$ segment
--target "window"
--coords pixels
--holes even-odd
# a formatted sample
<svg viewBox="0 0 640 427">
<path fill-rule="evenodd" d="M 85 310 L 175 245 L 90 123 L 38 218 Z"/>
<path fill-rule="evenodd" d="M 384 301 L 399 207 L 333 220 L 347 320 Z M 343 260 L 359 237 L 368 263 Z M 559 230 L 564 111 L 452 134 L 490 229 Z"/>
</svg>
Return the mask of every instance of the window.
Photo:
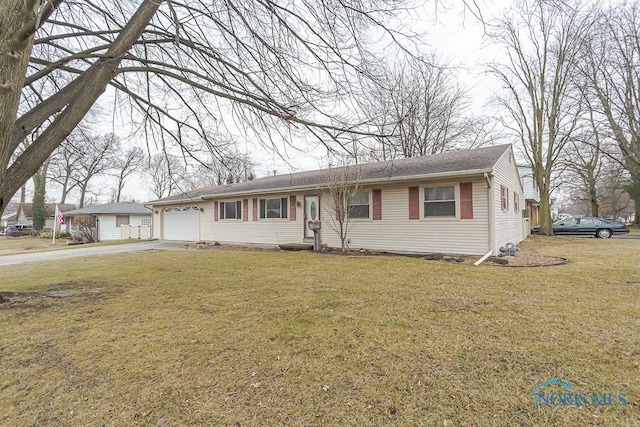
<svg viewBox="0 0 640 427">
<path fill-rule="evenodd" d="M 443 186 L 441 187 L 429 187 L 424 189 L 424 217 L 443 216 L 456 216 L 455 195 L 455 186 Z"/>
<path fill-rule="evenodd" d="M 260 219 L 287 219 L 287 198 L 274 198 L 272 199 L 260 199 Z"/>
<path fill-rule="evenodd" d="M 234 202 L 220 202 L 220 206 L 219 210 L 220 214 L 220 219 L 242 219 L 241 215 L 242 215 L 242 201 L 236 201 Z"/>
<path fill-rule="evenodd" d="M 347 198 L 347 209 L 349 218 L 369 218 L 369 191 L 359 191 L 349 195 Z"/>
<path fill-rule="evenodd" d="M 151 224 L 151 218 L 142 218 L 141 221 L 141 226 L 150 226 Z"/>
<path fill-rule="evenodd" d="M 116 227 L 120 227 L 124 225 L 129 225 L 129 216 L 123 215 L 117 215 L 116 218 Z"/>
<path fill-rule="evenodd" d="M 516 192 L 514 192 L 514 212 L 518 213 L 519 211 L 519 194 Z"/>
<path fill-rule="evenodd" d="M 503 186 L 500 187 L 501 191 L 501 209 L 504 211 L 508 211 L 509 207 L 508 194 L 508 188 L 507 188 Z"/>
</svg>

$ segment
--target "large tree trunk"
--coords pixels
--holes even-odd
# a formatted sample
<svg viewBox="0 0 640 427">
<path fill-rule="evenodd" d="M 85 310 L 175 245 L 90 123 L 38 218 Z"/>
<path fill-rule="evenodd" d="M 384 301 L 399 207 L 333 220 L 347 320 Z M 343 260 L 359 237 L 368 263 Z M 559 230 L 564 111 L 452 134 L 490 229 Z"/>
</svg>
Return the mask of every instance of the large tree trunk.
<svg viewBox="0 0 640 427">
<path fill-rule="evenodd" d="M 32 204 L 33 214 L 33 226 L 35 230 L 41 230 L 44 228 L 46 221 L 47 213 L 45 205 L 46 183 L 46 174 L 39 170 L 33 177 L 34 187 L 33 206 Z"/>
<path fill-rule="evenodd" d="M 540 234 L 551 236 L 554 235 L 553 228 L 552 226 L 553 222 L 551 215 L 550 203 L 550 199 L 548 190 L 544 192 L 541 187 L 540 202 L 540 208 L 539 212 L 540 218 Z"/>
<path fill-rule="evenodd" d="M 88 181 L 84 181 L 86 182 L 83 182 L 80 188 L 81 193 L 80 196 L 79 205 L 79 209 L 84 208 L 85 198 L 88 186 Z"/>
<path fill-rule="evenodd" d="M 17 119 L 18 102 L 25 78 L 32 45 L 33 32 L 36 28 L 32 21 L 39 23 L 40 19 L 32 19 L 38 2 L 31 0 L 1 0 L 0 5 L 0 84 L 0 97 L 3 101 L 0 107 L 0 214 L 17 190 L 36 173 L 39 168 L 85 116 L 116 73 L 121 61 L 147 26 L 164 0 L 144 0 L 102 58 L 97 61 L 71 83 Z M 16 160 L 9 168 L 9 159 L 20 142 L 48 119 L 55 116 L 54 120 Z M 51 0 L 44 9 L 55 8 L 62 0 Z M 6 34 L 16 34 L 12 39 Z"/>
<path fill-rule="evenodd" d="M 0 102 L 0 186 L 2 186 L 13 151 L 11 137 L 17 114 L 20 96 L 28 66 L 33 40 L 33 34 L 25 34 L 24 30 L 27 24 L 34 15 L 36 5 L 34 1 L 14 0 L 1 0 L 0 5 L 0 98 L 3 102 Z M 0 216 L 14 194 L 28 180 L 25 180 L 18 185 L 0 192 Z"/>
<path fill-rule="evenodd" d="M 66 198 L 70 190 L 68 190 L 68 184 L 69 178 L 67 177 L 69 176 L 65 177 L 62 185 L 61 198 L 60 204 L 64 204 L 66 200 Z"/>
<path fill-rule="evenodd" d="M 591 181 L 589 183 L 589 192 L 590 202 L 591 216 L 598 217 L 599 215 L 599 209 L 597 191 L 596 187 L 595 182 Z"/>
<path fill-rule="evenodd" d="M 42 230 L 46 223 L 46 219 L 48 215 L 45 205 L 46 189 L 46 181 L 49 161 L 46 161 L 33 177 L 34 187 L 33 208 L 33 226 L 35 230 Z"/>
</svg>

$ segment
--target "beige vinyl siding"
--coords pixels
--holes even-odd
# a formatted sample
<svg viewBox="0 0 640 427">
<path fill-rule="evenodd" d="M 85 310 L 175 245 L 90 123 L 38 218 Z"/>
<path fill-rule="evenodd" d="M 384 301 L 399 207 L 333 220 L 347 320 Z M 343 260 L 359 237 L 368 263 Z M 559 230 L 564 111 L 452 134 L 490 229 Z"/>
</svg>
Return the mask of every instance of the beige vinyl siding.
<svg viewBox="0 0 640 427">
<path fill-rule="evenodd" d="M 369 189 L 380 187 L 382 199 L 382 220 L 352 220 L 348 234 L 351 249 L 381 250 L 404 253 L 441 253 L 481 255 L 488 251 L 489 245 L 487 187 L 483 179 L 466 179 L 462 181 L 473 183 L 474 219 L 460 220 L 460 206 L 458 181 L 429 181 L 389 186 L 374 186 Z M 424 185 L 456 185 L 456 218 L 424 218 L 423 211 Z M 339 236 L 328 223 L 327 216 L 333 215 L 326 211 L 328 204 L 321 201 L 323 215 L 322 242 L 332 247 L 340 247 Z M 408 220 L 408 187 L 420 185 L 420 220 Z M 325 201 L 329 197 L 323 193 L 322 197 Z"/>
<path fill-rule="evenodd" d="M 382 219 L 374 221 L 370 219 L 352 219 L 349 235 L 351 249 L 379 250 L 403 253 L 440 253 L 482 255 L 489 251 L 488 202 L 487 184 L 483 177 L 472 179 L 465 178 L 462 182 L 472 182 L 474 219 L 460 219 L 460 201 L 458 181 L 428 181 L 366 187 L 365 190 L 381 189 Z M 267 244 L 300 243 L 304 241 L 304 193 L 297 193 L 296 220 L 284 219 L 263 219 L 253 220 L 253 199 L 270 198 L 290 197 L 290 194 L 280 194 L 234 197 L 217 201 L 232 201 L 248 199 L 248 221 L 236 220 L 214 220 L 214 201 L 196 203 L 203 211 L 200 216 L 200 240 L 226 243 L 244 243 Z M 423 218 L 424 185 L 454 185 L 456 189 L 456 217 L 446 218 Z M 323 193 L 321 197 L 322 243 L 332 247 L 340 247 L 339 235 L 331 228 L 331 219 L 335 215 L 328 211 L 329 194 Z M 408 220 L 408 190 L 409 186 L 420 186 L 420 220 Z M 370 195 L 370 217 L 373 211 Z M 318 194 L 312 191 L 307 194 Z"/>
<path fill-rule="evenodd" d="M 296 194 L 297 201 L 302 206 L 296 206 L 296 220 L 291 222 L 288 202 L 287 207 L 287 219 L 263 219 L 253 220 L 253 199 L 256 198 L 259 206 L 259 199 L 278 198 L 289 197 L 289 194 L 268 194 L 256 196 L 237 197 L 228 199 L 222 199 L 218 201 L 232 201 L 248 199 L 248 221 L 236 220 L 222 220 L 214 221 L 214 205 L 212 201 L 201 205 L 204 209 L 204 213 L 201 217 L 201 239 L 209 241 L 216 241 L 224 243 L 245 243 L 268 244 L 274 245 L 288 243 L 301 243 L 303 239 L 303 224 L 302 220 L 304 216 L 302 203 L 303 199 L 303 194 Z"/>
<path fill-rule="evenodd" d="M 495 237 L 495 243 L 494 254 L 499 253 L 499 248 L 508 243 L 512 243 L 516 244 L 522 241 L 523 237 L 523 233 L 522 228 L 523 224 L 521 211 L 523 208 L 522 201 L 520 207 L 520 211 L 514 212 L 514 191 L 522 195 L 523 191 L 512 151 L 508 150 L 503 155 L 496 164 L 494 168 L 494 187 L 493 191 L 494 197 L 495 227 L 494 231 Z M 503 211 L 501 205 L 501 186 L 508 188 L 508 193 L 509 207 L 508 211 Z"/>
<path fill-rule="evenodd" d="M 161 227 L 162 227 L 161 218 L 160 211 L 161 213 L 162 207 L 160 206 L 153 206 L 152 223 L 152 231 L 151 238 L 162 238 Z"/>
</svg>

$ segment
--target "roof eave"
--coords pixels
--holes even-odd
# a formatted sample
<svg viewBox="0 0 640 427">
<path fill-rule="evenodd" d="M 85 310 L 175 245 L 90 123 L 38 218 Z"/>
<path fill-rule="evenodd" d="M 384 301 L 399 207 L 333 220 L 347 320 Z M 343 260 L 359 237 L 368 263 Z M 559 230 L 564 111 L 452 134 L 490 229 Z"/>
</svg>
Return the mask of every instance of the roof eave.
<svg viewBox="0 0 640 427">
<path fill-rule="evenodd" d="M 203 197 L 199 197 L 195 198 L 167 200 L 160 199 L 155 201 L 152 201 L 142 204 L 147 207 L 158 206 L 168 205 L 181 204 L 195 203 L 203 201 Z"/>
<path fill-rule="evenodd" d="M 458 171 L 429 174 L 423 174 L 407 176 L 392 177 L 383 179 L 377 178 L 362 180 L 359 182 L 365 185 L 378 183 L 382 184 L 416 180 L 419 179 L 436 179 L 454 177 L 465 177 L 494 172 L 492 167 L 487 169 L 479 169 L 464 171 Z M 315 184 L 311 185 L 282 187 L 272 189 L 256 190 L 252 190 L 206 195 L 201 196 L 200 201 L 210 200 L 238 196 L 257 194 L 289 193 L 293 191 L 308 191 L 321 189 L 325 187 L 323 184 Z M 165 204 L 174 204 L 179 202 L 175 201 L 172 203 L 169 202 Z M 153 205 L 160 205 L 159 203 Z"/>
</svg>

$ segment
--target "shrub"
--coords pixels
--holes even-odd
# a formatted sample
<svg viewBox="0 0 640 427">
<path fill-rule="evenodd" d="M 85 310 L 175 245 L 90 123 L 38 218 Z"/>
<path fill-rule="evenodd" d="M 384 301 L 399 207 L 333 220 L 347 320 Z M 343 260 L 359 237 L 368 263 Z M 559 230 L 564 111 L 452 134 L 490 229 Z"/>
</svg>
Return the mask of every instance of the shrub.
<svg viewBox="0 0 640 427">
<path fill-rule="evenodd" d="M 53 237 L 53 232 L 51 231 L 42 231 L 44 232 L 40 232 L 38 236 L 43 239 L 52 239 Z M 56 231 L 56 239 L 64 238 L 68 238 L 72 235 L 68 232 L 64 231 Z"/>
<path fill-rule="evenodd" d="M 72 221 L 72 225 L 74 230 L 74 238 L 79 238 L 79 240 L 90 243 L 95 242 L 97 233 L 96 230 L 96 225 L 95 218 L 89 215 L 75 216 Z"/>
</svg>

